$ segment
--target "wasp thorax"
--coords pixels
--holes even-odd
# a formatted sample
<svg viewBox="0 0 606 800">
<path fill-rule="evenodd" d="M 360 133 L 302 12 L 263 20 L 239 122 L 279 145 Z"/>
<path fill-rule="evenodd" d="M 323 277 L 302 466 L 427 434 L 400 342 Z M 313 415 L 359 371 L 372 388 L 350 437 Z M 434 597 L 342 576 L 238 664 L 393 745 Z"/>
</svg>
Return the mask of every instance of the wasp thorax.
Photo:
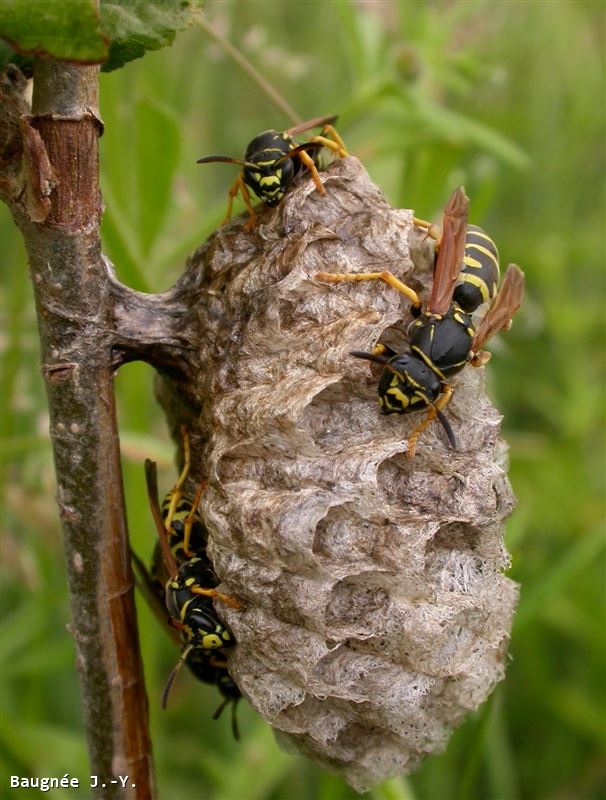
<svg viewBox="0 0 606 800">
<path fill-rule="evenodd" d="M 271 129 L 259 134 L 251 140 L 246 149 L 245 153 L 244 160 L 257 163 L 266 159 L 268 155 L 274 162 L 280 154 L 289 153 L 291 139 L 278 131 Z"/>
</svg>

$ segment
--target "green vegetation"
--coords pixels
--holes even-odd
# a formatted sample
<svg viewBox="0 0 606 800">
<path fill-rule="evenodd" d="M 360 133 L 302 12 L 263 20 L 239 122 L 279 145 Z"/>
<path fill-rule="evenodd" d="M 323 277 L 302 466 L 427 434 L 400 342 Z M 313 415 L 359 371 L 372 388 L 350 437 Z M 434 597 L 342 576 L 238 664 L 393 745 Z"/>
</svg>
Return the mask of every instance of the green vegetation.
<svg viewBox="0 0 606 800">
<path fill-rule="evenodd" d="M 0 22 L 0 68 L 10 62 L 17 63 L 30 71 L 33 55 L 48 55 L 55 58 L 83 63 L 100 64 L 103 71 L 118 69 L 130 61 L 142 57 L 148 50 L 156 50 L 173 43 L 176 32 L 186 28 L 198 17 L 201 5 L 200 0 L 157 0 L 150 2 L 143 0 L 99 0 L 98 4 L 85 0 L 70 0 L 69 4 L 48 0 L 42 6 L 38 0 L 3 0 Z M 15 61 L 15 50 L 19 53 Z"/>
<path fill-rule="evenodd" d="M 243 2 L 209 4 L 209 17 L 304 118 L 338 112 L 344 140 L 396 206 L 413 207 L 420 216 L 436 218 L 453 187 L 463 182 L 472 201 L 472 220 L 486 226 L 498 244 L 503 262 L 517 261 L 527 273 L 527 298 L 511 332 L 495 341 L 488 371 L 490 392 L 504 416 L 504 434 L 511 447 L 511 478 L 520 503 L 507 527 L 513 577 L 523 585 L 507 677 L 488 702 L 453 735 L 446 754 L 430 760 L 411 778 L 388 782 L 371 793 L 378 800 L 557 800 L 604 798 L 604 511 L 603 368 L 604 208 L 600 176 L 604 174 L 603 4 L 595 2 L 491 2 L 307 3 Z M 201 27 L 178 35 L 174 45 L 101 77 L 102 112 L 106 128 L 101 144 L 105 247 L 122 281 L 140 290 L 160 291 L 175 282 L 185 258 L 220 222 L 236 166 L 195 166 L 197 157 L 217 152 L 241 156 L 247 142 L 262 129 L 292 124 Z M 69 619 L 34 313 L 21 240 L 2 207 L 2 468 L 3 490 L 1 685 L 4 708 L 0 747 L 3 791 L 9 775 L 88 776 L 71 644 L 64 628 Z M 168 712 L 159 710 L 160 690 L 176 656 L 171 643 L 145 608 L 141 608 L 141 628 L 161 797 L 167 800 L 294 800 L 339 800 L 356 796 L 344 783 L 298 757 L 281 754 L 268 729 L 243 702 L 239 710 L 243 742 L 231 741 L 228 719 L 210 720 L 220 697 L 182 674 L 175 685 Z M 130 530 L 134 548 L 146 558 L 154 536 L 145 496 L 142 461 L 149 456 L 159 461 L 163 489 L 174 479 L 173 450 L 153 396 L 151 371 L 142 365 L 127 365 L 117 379 Z M 84 796 L 50 791 L 48 797 Z"/>
</svg>

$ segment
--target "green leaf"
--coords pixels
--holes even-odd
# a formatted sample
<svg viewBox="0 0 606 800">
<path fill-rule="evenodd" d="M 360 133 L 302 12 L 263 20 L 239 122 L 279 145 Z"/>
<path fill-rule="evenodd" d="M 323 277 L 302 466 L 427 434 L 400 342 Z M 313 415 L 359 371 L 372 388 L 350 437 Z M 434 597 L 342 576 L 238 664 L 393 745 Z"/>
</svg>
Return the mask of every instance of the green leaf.
<svg viewBox="0 0 606 800">
<path fill-rule="evenodd" d="M 192 24 L 201 6 L 200 0 L 157 0 L 151 3 L 144 0 L 115 0 L 111 2 L 101 2 L 99 10 L 93 0 L 44 0 L 3 0 L 0 21 L 0 37 L 9 43 L 0 47 L 0 69 L 15 58 L 15 51 L 24 56 L 47 55 L 58 59 L 80 63 L 103 64 L 103 71 L 114 70 L 152 50 L 172 44 L 176 33 Z"/>
<path fill-rule="evenodd" d="M 106 59 L 109 44 L 100 29 L 99 13 L 93 0 L 70 0 L 69 4 L 60 0 L 48 0 L 42 3 L 37 0 L 3 0 L 0 21 L 0 36 L 11 44 L 17 52 L 35 55 L 47 55 L 64 60 L 86 63 L 98 63 Z M 7 51 L 3 57 L 9 56 Z"/>
<path fill-rule="evenodd" d="M 120 0 L 120 2 L 101 2 L 102 29 L 111 41 L 108 58 L 102 67 L 103 71 L 111 71 L 120 67 L 132 60 L 141 57 L 149 50 L 155 50 L 171 44 L 177 32 L 192 24 L 201 6 L 199 0 L 158 0 L 151 2 L 144 0 Z"/>
</svg>

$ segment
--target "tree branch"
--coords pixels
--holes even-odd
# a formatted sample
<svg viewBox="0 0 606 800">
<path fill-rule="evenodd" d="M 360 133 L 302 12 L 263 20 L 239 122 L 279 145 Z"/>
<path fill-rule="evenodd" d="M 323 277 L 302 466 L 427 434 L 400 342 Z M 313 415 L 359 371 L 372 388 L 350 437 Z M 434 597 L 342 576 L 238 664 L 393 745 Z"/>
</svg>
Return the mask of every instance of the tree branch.
<svg viewBox="0 0 606 800">
<path fill-rule="evenodd" d="M 118 282 L 115 277 L 110 262 L 104 258 L 109 281 L 113 314 L 112 326 L 113 338 L 112 360 L 115 368 L 133 360 L 141 360 L 176 379 L 183 379 L 190 383 L 192 374 L 192 361 L 195 351 L 191 344 L 192 331 L 196 328 L 191 308 L 186 303 L 187 298 L 176 288 L 160 294 L 148 294 L 135 291 Z"/>
<path fill-rule="evenodd" d="M 154 797 L 151 745 L 149 740 L 147 705 L 138 640 L 123 494 L 113 388 L 115 338 L 112 331 L 114 298 L 100 248 L 101 201 L 98 182 L 98 68 L 71 65 L 40 58 L 35 64 L 32 117 L 19 117 L 23 148 L 18 147 L 14 124 L 7 125 L 0 152 L 12 154 L 0 188 L 23 235 L 27 249 L 36 302 L 41 346 L 42 372 L 48 396 L 51 434 L 57 478 L 57 498 L 64 536 L 72 618 L 71 628 L 76 646 L 92 771 L 106 786 L 93 791 L 105 799 Z M 23 114 L 19 103 L 6 100 L 10 83 L 2 98 L 4 107 Z M 115 777 L 128 775 L 128 788 L 109 783 Z"/>
</svg>

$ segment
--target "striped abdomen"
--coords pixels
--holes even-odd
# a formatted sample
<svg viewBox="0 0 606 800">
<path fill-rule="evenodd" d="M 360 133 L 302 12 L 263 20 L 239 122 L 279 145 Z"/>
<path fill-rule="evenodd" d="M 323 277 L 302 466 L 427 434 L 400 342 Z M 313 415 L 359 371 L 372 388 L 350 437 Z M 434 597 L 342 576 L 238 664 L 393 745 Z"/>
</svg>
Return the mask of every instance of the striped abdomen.
<svg viewBox="0 0 606 800">
<path fill-rule="evenodd" d="M 499 259 L 497 247 L 490 237 L 480 227 L 468 224 L 467 229 L 464 260 L 462 269 L 454 292 L 453 299 L 465 312 L 471 313 L 484 303 L 492 301 L 496 294 L 499 282 Z"/>
</svg>

